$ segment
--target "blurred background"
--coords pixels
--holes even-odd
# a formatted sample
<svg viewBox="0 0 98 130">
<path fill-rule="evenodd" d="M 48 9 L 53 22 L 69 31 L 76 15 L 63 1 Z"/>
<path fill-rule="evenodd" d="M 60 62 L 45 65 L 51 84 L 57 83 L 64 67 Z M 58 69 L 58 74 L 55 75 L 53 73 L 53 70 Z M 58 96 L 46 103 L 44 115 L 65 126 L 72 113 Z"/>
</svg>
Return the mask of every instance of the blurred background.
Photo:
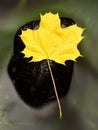
<svg viewBox="0 0 98 130">
<path fill-rule="evenodd" d="M 35 0 L 37 1 L 29 0 L 0 0 L 0 130 L 28 130 L 26 129 L 33 130 L 73 130 L 98 130 L 98 24 L 97 26 L 98 20 L 98 1 L 94 0 L 90 1 L 91 0 Z M 83 56 L 79 61 L 75 63 L 74 68 L 70 91 L 67 96 L 61 100 L 62 107 L 63 111 L 63 119 L 59 121 L 59 113 L 58 108 L 56 102 L 48 104 L 48 105 L 38 110 L 31 108 L 24 103 L 19 97 L 15 90 L 9 77 L 7 73 L 7 67 L 13 52 L 13 42 L 14 36 L 16 32 L 21 26 L 30 21 L 38 19 L 41 12 L 43 14 L 50 11 L 54 13 L 58 12 L 62 16 L 68 17 L 73 19 L 77 24 L 85 29 L 84 34 L 85 38 L 79 46 L 80 51 Z"/>
</svg>

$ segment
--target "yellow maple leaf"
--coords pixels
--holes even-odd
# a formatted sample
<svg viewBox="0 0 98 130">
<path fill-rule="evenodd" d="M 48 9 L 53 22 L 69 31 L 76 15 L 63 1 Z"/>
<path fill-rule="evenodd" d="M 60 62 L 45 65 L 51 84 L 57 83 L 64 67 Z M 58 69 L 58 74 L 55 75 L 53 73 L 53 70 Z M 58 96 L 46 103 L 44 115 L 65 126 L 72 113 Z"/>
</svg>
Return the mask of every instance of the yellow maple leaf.
<svg viewBox="0 0 98 130">
<path fill-rule="evenodd" d="M 64 28 L 61 27 L 60 19 L 58 14 L 46 13 L 45 15 L 41 15 L 40 26 L 39 24 L 39 29 L 35 30 L 28 29 L 24 31 L 22 29 L 22 33 L 20 36 L 25 45 L 26 46 L 22 52 L 23 53 L 25 54 L 25 57 L 29 57 L 33 56 L 32 60 L 30 61 L 36 62 L 40 61 L 44 59 L 47 59 L 52 60 L 56 62 L 61 64 L 65 64 L 66 59 L 67 60 L 71 60 L 75 61 L 76 58 L 80 56 L 81 56 L 79 51 L 77 48 L 77 46 L 82 39 L 83 38 L 82 34 L 83 30 L 80 26 L 79 28 L 76 24 L 68 27 Z"/>
<path fill-rule="evenodd" d="M 52 14 L 51 12 L 49 13 L 44 14 L 46 15 L 41 16 L 40 24 L 39 25 L 39 29 L 36 30 L 28 29 L 24 31 L 22 29 L 22 33 L 20 36 L 25 45 L 25 47 L 23 51 L 21 52 L 25 54 L 25 57 L 29 57 L 33 56 L 33 57 L 30 62 L 37 62 L 42 60 L 47 59 L 47 61 L 49 69 L 53 83 L 54 88 L 58 104 L 60 112 L 60 120 L 62 117 L 62 112 L 60 103 L 56 88 L 56 86 L 51 68 L 49 61 L 50 60 L 52 60 L 60 64 L 61 64 L 65 65 L 65 61 L 70 60 L 71 60 L 75 61 L 77 57 L 81 56 L 81 55 L 77 47 L 79 43 L 83 38 L 82 34 L 83 30 L 82 28 L 77 26 L 76 24 L 74 25 L 69 26 L 65 28 L 62 28 L 61 25 L 60 19 L 58 13 L 56 14 Z"/>
</svg>

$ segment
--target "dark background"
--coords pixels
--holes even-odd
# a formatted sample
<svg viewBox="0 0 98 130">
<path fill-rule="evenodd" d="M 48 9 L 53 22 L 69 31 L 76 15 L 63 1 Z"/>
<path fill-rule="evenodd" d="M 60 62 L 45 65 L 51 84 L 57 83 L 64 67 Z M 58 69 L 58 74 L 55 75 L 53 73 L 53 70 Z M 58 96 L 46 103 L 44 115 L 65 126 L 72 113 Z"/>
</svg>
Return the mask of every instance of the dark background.
<svg viewBox="0 0 98 130">
<path fill-rule="evenodd" d="M 38 0 L 34 1 L 30 0 L 0 0 L 0 130 L 28 130 L 26 129 L 33 130 L 59 130 L 63 129 L 70 130 L 98 130 L 98 72 L 98 1 L 96 0 L 91 1 L 89 0 Z M 83 56 L 79 61 L 75 63 L 72 81 L 71 86 L 69 93 L 65 98 L 61 100 L 63 111 L 63 119 L 59 121 L 59 114 L 57 104 L 56 102 L 49 104 L 43 108 L 36 110 L 31 108 L 21 101 L 14 88 L 7 73 L 7 67 L 12 54 L 13 46 L 13 42 L 14 36 L 18 28 L 24 24 L 28 22 L 39 18 L 40 13 L 44 14 L 44 13 L 50 11 L 54 13 L 58 12 L 62 16 L 69 17 L 75 20 L 77 24 L 85 29 L 84 34 L 85 38 L 79 46 L 79 48 Z"/>
</svg>

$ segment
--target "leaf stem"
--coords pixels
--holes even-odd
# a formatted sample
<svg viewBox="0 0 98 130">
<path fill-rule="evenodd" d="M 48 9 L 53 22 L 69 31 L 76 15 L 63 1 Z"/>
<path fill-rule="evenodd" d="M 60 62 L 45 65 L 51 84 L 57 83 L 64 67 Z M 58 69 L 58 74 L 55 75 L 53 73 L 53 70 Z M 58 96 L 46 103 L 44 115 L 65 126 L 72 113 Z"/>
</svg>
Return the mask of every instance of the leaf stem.
<svg viewBox="0 0 98 130">
<path fill-rule="evenodd" d="M 57 101 L 60 114 L 59 118 L 62 119 L 62 111 L 60 102 L 57 91 L 55 82 L 52 71 L 49 60 L 47 58 L 47 61 L 50 73 L 52 80 L 54 88 Z"/>
</svg>

